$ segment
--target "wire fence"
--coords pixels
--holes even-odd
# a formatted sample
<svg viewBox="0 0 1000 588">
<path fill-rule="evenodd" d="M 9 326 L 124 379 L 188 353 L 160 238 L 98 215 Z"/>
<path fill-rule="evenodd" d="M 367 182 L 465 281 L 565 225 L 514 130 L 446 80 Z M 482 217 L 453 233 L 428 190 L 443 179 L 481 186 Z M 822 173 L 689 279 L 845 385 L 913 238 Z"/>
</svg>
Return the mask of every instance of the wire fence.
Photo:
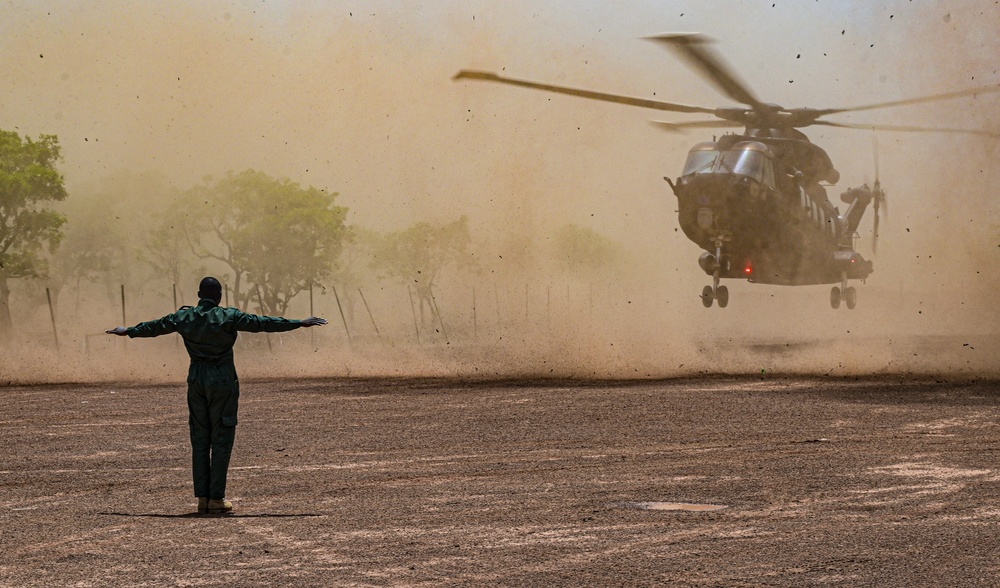
<svg viewBox="0 0 1000 588">
<path fill-rule="evenodd" d="M 315 315 L 329 319 L 328 327 L 255 337 L 240 337 L 239 347 L 279 353 L 293 341 L 300 347 L 305 341 L 311 347 L 337 346 L 350 348 L 378 345 L 456 345 L 520 334 L 536 334 L 567 325 L 580 328 L 605 322 L 635 302 L 630 287 L 615 283 L 543 283 L 481 282 L 446 288 L 433 288 L 421 294 L 411 287 L 397 284 L 313 286 L 291 300 L 288 313 L 292 319 Z M 46 336 L 33 329 L 33 339 L 58 351 L 72 345 L 88 356 L 127 351 L 127 339 L 107 335 L 103 330 L 119 324 L 129 326 L 169 314 L 185 303 L 181 289 L 174 283 L 165 293 L 140 285 L 118 284 L 112 305 L 106 294 L 80 308 L 78 293 L 63 290 L 62 299 L 77 298 L 77 310 L 61 311 L 49 287 L 45 289 L 45 309 L 51 328 Z M 161 348 L 182 349 L 180 336 L 172 335 L 154 344 Z M 262 303 L 256 288 L 250 306 L 241 310 L 261 315 Z M 225 284 L 223 305 L 229 302 L 229 287 Z"/>
</svg>

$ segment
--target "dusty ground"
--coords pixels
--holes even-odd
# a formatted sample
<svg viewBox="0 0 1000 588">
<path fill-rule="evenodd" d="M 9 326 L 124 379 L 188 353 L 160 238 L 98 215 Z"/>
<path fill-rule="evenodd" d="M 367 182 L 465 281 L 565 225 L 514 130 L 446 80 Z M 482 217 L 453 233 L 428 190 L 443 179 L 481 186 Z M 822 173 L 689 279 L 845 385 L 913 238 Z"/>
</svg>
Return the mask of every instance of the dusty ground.
<svg viewBox="0 0 1000 588">
<path fill-rule="evenodd" d="M 183 386 L 68 385 L 0 388 L 0 584 L 7 586 L 378 586 L 505 585 L 518 586 L 995 586 L 1000 584 L 1000 382 L 987 380 L 781 378 L 768 376 L 633 382 L 394 380 L 244 381 L 241 419 L 230 484 L 237 517 L 192 516 Z M 725 505 L 711 512 L 643 510 L 638 503 L 655 501 Z"/>
</svg>

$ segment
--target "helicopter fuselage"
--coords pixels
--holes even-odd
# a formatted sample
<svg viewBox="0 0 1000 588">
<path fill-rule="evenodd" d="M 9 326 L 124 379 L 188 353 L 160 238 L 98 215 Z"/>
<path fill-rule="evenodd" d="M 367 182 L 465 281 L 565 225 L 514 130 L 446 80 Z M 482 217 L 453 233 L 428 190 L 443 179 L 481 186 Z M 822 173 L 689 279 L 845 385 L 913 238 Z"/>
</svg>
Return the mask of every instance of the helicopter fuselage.
<svg viewBox="0 0 1000 588">
<path fill-rule="evenodd" d="M 671 185 L 678 200 L 679 224 L 686 236 L 705 251 L 698 262 L 706 273 L 721 278 L 739 278 L 758 283 L 788 285 L 832 284 L 848 279 L 865 279 L 872 271 L 872 263 L 853 250 L 853 236 L 867 203 L 863 193 L 856 193 L 847 214 L 843 215 L 828 199 L 819 179 L 840 178 L 823 151 L 806 140 L 742 135 L 725 135 L 717 141 L 701 143 L 691 149 L 682 175 Z"/>
</svg>

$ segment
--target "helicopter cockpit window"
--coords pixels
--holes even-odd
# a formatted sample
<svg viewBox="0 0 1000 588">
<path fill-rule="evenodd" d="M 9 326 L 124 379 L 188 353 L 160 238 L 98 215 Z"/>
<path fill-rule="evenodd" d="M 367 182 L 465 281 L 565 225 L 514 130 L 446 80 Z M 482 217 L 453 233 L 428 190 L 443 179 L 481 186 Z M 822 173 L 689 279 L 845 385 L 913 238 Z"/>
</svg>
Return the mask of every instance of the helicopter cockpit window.
<svg viewBox="0 0 1000 588">
<path fill-rule="evenodd" d="M 715 150 L 692 150 L 688 156 L 682 175 L 687 175 L 697 173 L 709 173 L 713 171 L 716 162 L 719 156 L 719 152 Z"/>
<path fill-rule="evenodd" d="M 752 178 L 770 187 L 775 187 L 774 163 L 767 153 L 757 149 L 745 148 L 729 150 L 723 152 L 718 165 L 718 173 L 731 173 Z"/>
<path fill-rule="evenodd" d="M 766 158 L 764 154 L 758 151 L 750 150 L 731 150 L 723 152 L 720 164 L 720 171 L 746 176 L 754 179 L 760 182 L 764 182 L 764 170 Z"/>
<path fill-rule="evenodd" d="M 776 186 L 775 181 L 774 166 L 772 161 L 765 158 L 763 172 L 764 170 L 763 179 L 764 184 L 773 188 Z"/>
</svg>

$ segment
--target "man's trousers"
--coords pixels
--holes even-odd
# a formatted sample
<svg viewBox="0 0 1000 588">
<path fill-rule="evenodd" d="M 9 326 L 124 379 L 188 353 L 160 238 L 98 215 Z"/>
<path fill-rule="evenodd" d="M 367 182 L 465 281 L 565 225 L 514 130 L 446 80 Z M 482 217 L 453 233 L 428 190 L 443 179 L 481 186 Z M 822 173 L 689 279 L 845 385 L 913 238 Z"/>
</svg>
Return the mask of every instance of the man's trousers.
<svg viewBox="0 0 1000 588">
<path fill-rule="evenodd" d="M 195 496 L 216 499 L 225 499 L 227 474 L 236 432 L 239 394 L 239 384 L 233 363 L 217 364 L 193 361 L 189 370 L 188 383 L 189 426 L 192 451 L 192 466 Z"/>
</svg>

